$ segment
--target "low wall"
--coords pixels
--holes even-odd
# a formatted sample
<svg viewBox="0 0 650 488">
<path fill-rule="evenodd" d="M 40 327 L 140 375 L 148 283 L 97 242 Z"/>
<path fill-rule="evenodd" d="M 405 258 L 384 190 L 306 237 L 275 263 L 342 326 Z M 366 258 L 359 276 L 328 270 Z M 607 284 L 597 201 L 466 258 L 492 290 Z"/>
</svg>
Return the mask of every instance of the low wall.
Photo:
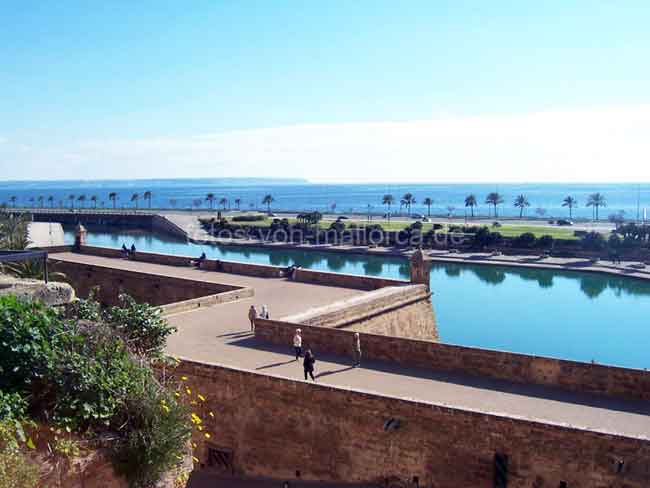
<svg viewBox="0 0 650 488">
<path fill-rule="evenodd" d="M 650 400 L 650 372 L 646 371 L 543 357 L 445 344 L 399 337 L 392 337 L 360 332 L 363 353 L 365 358 L 394 362 L 407 366 L 423 367 L 435 370 L 460 373 L 521 383 L 542 385 L 561 388 L 566 390 L 635 399 Z M 303 342 L 318 351 L 344 355 L 351 355 L 352 331 L 348 330 L 302 325 Z M 296 327 L 296 323 L 258 319 L 256 323 L 255 335 L 258 339 L 271 343 L 283 345 L 290 344 Z"/>
<path fill-rule="evenodd" d="M 164 315 L 168 315 L 176 313 L 188 311 L 203 307 L 207 307 L 239 300 L 245 298 L 249 298 L 254 296 L 254 290 L 251 288 L 243 288 L 211 295 L 204 296 L 196 298 L 164 305 L 160 307 Z"/>
<path fill-rule="evenodd" d="M 268 376 L 218 365 L 182 361 L 174 375 L 187 375 L 190 389 L 207 397 L 207 408 L 215 412 L 215 418 L 205 418 L 205 430 L 212 433 L 212 441 L 196 436 L 199 447 L 195 452 L 203 466 L 210 466 L 209 447 L 232 451 L 233 471 L 240 475 L 293 480 L 298 470 L 302 479 L 327 481 L 370 482 L 383 486 L 386 479 L 412 480 L 417 475 L 420 485 L 447 488 L 490 488 L 494 486 L 494 457 L 497 452 L 508 456 L 508 488 L 558 487 L 563 480 L 567 487 L 611 487 L 646 488 L 649 484 L 650 441 L 599 433 L 479 412 Z M 619 461 L 625 462 L 619 470 Z"/>
<path fill-rule="evenodd" d="M 328 305 L 312 309 L 302 313 L 282 318 L 283 321 L 298 324 L 323 327 L 344 328 L 348 330 L 391 336 L 405 337 L 436 341 L 439 339 L 433 310 L 430 298 L 431 294 L 424 285 L 408 285 L 396 287 L 391 286 L 360 295 Z"/>
<path fill-rule="evenodd" d="M 374 290 L 388 286 L 398 286 L 408 284 L 408 281 L 381 278 L 366 276 L 354 275 L 310 270 L 301 268 L 297 268 L 294 273 L 294 280 L 300 282 L 311 283 L 328 286 L 336 286 L 366 290 Z"/>
<path fill-rule="evenodd" d="M 205 260 L 200 267 L 203 269 L 227 273 L 251 276 L 273 278 L 280 278 L 286 276 L 286 268 L 277 266 L 245 263 L 232 261 L 210 260 Z"/>
<path fill-rule="evenodd" d="M 96 286 L 100 287 L 98 300 L 105 305 L 118 305 L 118 295 L 124 292 L 129 294 L 139 302 L 144 302 L 157 306 L 215 295 L 236 290 L 241 290 L 241 287 L 180 278 L 148 273 L 117 269 L 108 267 L 63 261 L 58 261 L 54 258 L 50 258 L 53 270 L 64 273 L 66 277 L 66 281 L 74 287 L 78 295 L 82 297 L 87 297 L 91 289 Z"/>
</svg>

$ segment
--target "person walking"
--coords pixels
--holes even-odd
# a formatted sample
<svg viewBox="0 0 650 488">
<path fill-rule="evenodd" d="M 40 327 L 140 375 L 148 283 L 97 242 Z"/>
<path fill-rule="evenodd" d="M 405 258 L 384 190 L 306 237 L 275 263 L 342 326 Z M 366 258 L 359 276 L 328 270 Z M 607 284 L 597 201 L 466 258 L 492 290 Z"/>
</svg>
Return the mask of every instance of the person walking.
<svg viewBox="0 0 650 488">
<path fill-rule="evenodd" d="M 257 317 L 257 311 L 254 305 L 251 305 L 248 312 L 248 316 L 250 323 L 252 333 L 253 332 L 255 331 L 255 320 Z"/>
<path fill-rule="evenodd" d="M 302 344 L 301 329 L 297 328 L 295 332 L 293 339 L 293 344 L 295 355 L 295 359 L 297 362 L 302 354 Z"/>
<path fill-rule="evenodd" d="M 263 304 L 261 310 L 260 316 L 264 319 L 269 319 L 269 313 L 268 308 L 266 304 Z"/>
<path fill-rule="evenodd" d="M 358 368 L 361 364 L 361 357 L 362 355 L 361 350 L 360 337 L 359 333 L 355 332 L 353 338 L 353 348 L 354 366 Z"/>
<path fill-rule="evenodd" d="M 316 381 L 314 375 L 314 365 L 316 361 L 311 349 L 308 348 L 305 352 L 303 363 L 304 373 L 305 380 L 307 380 L 309 375 L 313 381 Z"/>
</svg>

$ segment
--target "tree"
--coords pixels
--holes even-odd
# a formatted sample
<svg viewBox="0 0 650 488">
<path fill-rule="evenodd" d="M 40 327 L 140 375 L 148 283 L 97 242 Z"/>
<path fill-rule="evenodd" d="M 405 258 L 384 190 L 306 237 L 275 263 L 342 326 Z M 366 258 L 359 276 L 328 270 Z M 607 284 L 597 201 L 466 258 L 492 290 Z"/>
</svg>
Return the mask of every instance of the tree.
<svg viewBox="0 0 650 488">
<path fill-rule="evenodd" d="M 473 219 L 474 215 L 474 209 L 477 205 L 477 200 L 475 195 L 473 194 L 469 194 L 465 199 L 465 207 L 470 207 L 471 211 L 471 216 Z"/>
<path fill-rule="evenodd" d="M 570 216 L 569 214 L 570 220 L 572 217 L 572 209 L 578 206 L 578 202 L 575 198 L 571 196 L 568 196 L 564 198 L 562 205 L 564 207 L 568 207 Z"/>
<path fill-rule="evenodd" d="M 48 196 L 47 200 L 50 204 L 50 207 L 53 208 L 55 198 L 54 200 L 54 198 L 51 194 L 50 196 Z"/>
<path fill-rule="evenodd" d="M 452 217 L 455 210 L 455 206 L 451 205 L 449 205 L 446 207 L 448 214 L 448 218 L 450 218 Z"/>
<path fill-rule="evenodd" d="M 110 192 L 108 198 L 112 201 L 113 209 L 117 208 L 116 207 L 116 201 L 118 198 L 118 196 L 116 192 Z"/>
<path fill-rule="evenodd" d="M 15 209 L 16 205 L 17 197 L 15 196 L 11 196 L 9 199 L 12 204 L 12 205 Z"/>
<path fill-rule="evenodd" d="M 40 195 L 37 199 L 39 203 L 40 208 L 43 208 L 44 204 L 44 200 L 45 200 L 44 196 Z"/>
<path fill-rule="evenodd" d="M 265 195 L 262 201 L 262 204 L 267 205 L 267 211 L 270 215 L 271 212 L 271 208 L 270 206 L 274 201 L 274 199 L 272 195 L 270 194 L 266 194 L 268 195 Z"/>
<path fill-rule="evenodd" d="M 152 192 L 150 191 L 146 191 L 143 196 L 143 197 L 148 203 L 148 207 L 150 210 L 151 206 Z"/>
<path fill-rule="evenodd" d="M 234 201 L 236 207 L 238 211 L 240 210 L 241 202 L 241 198 L 236 198 Z"/>
<path fill-rule="evenodd" d="M 138 209 L 139 201 L 140 196 L 139 193 L 134 193 L 131 198 L 131 202 L 135 202 L 136 211 Z"/>
<path fill-rule="evenodd" d="M 70 199 L 71 209 L 75 208 L 74 207 L 74 202 L 75 198 L 76 198 L 74 194 L 70 194 L 68 197 L 69 201 Z"/>
<path fill-rule="evenodd" d="M 82 194 L 83 195 L 79 195 L 77 199 L 80 203 L 82 208 L 85 206 L 86 196 L 87 195 Z"/>
<path fill-rule="evenodd" d="M 501 195 L 497 192 L 492 192 L 487 195 L 485 202 L 486 204 L 491 205 L 494 207 L 494 213 L 495 219 L 498 215 L 497 210 L 499 204 L 502 204 L 504 201 L 502 195 Z"/>
<path fill-rule="evenodd" d="M 431 215 L 431 204 L 432 206 L 434 202 L 434 200 L 428 197 L 423 200 L 423 204 L 427 206 L 428 210 L 428 217 L 432 216 Z"/>
<path fill-rule="evenodd" d="M 519 208 L 520 214 L 520 220 L 523 216 L 523 213 L 526 208 L 530 206 L 530 203 L 526 196 L 522 194 L 520 194 L 515 198 L 514 203 L 514 207 Z"/>
<path fill-rule="evenodd" d="M 208 193 L 206 196 L 206 201 L 210 202 L 209 203 L 210 210 L 214 209 L 213 208 L 213 204 L 215 200 L 215 194 L 213 193 Z"/>
<path fill-rule="evenodd" d="M 223 211 L 224 210 L 226 209 L 227 202 L 228 204 L 228 199 L 226 197 L 222 197 L 219 202 L 219 203 L 222 207 Z"/>
<path fill-rule="evenodd" d="M 595 220 L 597 221 L 599 217 L 599 208 L 607 206 L 606 198 L 601 193 L 597 192 L 589 195 L 588 200 L 586 206 L 594 208 L 595 212 Z"/>
<path fill-rule="evenodd" d="M 404 205 L 406 206 L 409 216 L 411 212 L 411 208 L 412 204 L 416 203 L 416 201 L 414 197 L 411 193 L 406 193 L 403 197 Z"/>
<path fill-rule="evenodd" d="M 97 209 L 97 205 L 98 197 L 96 195 L 92 195 L 90 198 L 90 200 L 93 204 L 93 208 Z"/>
<path fill-rule="evenodd" d="M 387 194 L 385 195 L 384 195 L 382 200 L 382 204 L 387 206 L 388 208 L 387 214 L 390 215 L 391 207 L 391 206 L 394 202 L 394 198 L 392 194 Z"/>
</svg>

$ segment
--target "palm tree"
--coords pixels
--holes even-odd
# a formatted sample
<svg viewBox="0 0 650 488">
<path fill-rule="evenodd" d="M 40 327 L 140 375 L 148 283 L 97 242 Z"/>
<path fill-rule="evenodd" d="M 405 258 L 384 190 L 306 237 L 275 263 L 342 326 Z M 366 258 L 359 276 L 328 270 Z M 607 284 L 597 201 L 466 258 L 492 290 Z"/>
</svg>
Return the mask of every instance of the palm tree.
<svg viewBox="0 0 650 488">
<path fill-rule="evenodd" d="M 74 201 L 76 197 L 74 194 L 70 194 L 68 197 L 69 201 L 70 199 L 71 209 L 75 208 L 74 207 Z"/>
<path fill-rule="evenodd" d="M 219 202 L 220 206 L 221 204 L 224 211 L 226 208 L 227 202 L 228 204 L 228 199 L 224 197 L 222 197 Z"/>
<path fill-rule="evenodd" d="M 45 200 L 44 196 L 40 195 L 37 199 L 39 203 L 40 208 L 43 208 L 44 204 L 44 200 Z"/>
<path fill-rule="evenodd" d="M 515 207 L 520 209 L 520 220 L 523 216 L 524 209 L 530 206 L 530 203 L 526 196 L 522 194 L 521 194 L 516 197 L 514 201 L 514 205 Z"/>
<path fill-rule="evenodd" d="M 150 210 L 151 206 L 152 192 L 150 191 L 145 191 L 143 197 L 147 202 L 148 200 L 148 207 Z"/>
<path fill-rule="evenodd" d="M 210 210 L 214 209 L 213 208 L 213 204 L 215 199 L 215 194 L 213 193 L 208 193 L 206 196 L 206 201 L 210 202 L 209 203 Z"/>
<path fill-rule="evenodd" d="M 393 195 L 389 194 L 385 194 L 383 197 L 382 202 L 383 205 L 387 205 L 388 208 L 387 215 L 390 215 L 391 207 L 394 201 L 394 199 Z"/>
<path fill-rule="evenodd" d="M 473 194 L 469 194 L 465 199 L 465 207 L 470 207 L 471 211 L 471 216 L 473 219 L 474 215 L 474 207 L 478 206 L 476 196 Z"/>
<path fill-rule="evenodd" d="M 562 205 L 564 207 L 568 207 L 570 215 L 569 214 L 570 220 L 572 217 L 572 210 L 573 208 L 578 206 L 577 200 L 573 197 L 572 196 L 568 196 L 564 198 Z"/>
<path fill-rule="evenodd" d="M 241 200 L 241 198 L 236 198 L 234 201 L 236 207 L 238 211 L 240 210 Z"/>
<path fill-rule="evenodd" d="M 47 200 L 50 204 L 50 207 L 53 208 L 55 198 L 54 200 L 54 198 L 51 194 L 50 196 L 48 196 Z"/>
<path fill-rule="evenodd" d="M 588 200 L 586 206 L 595 208 L 595 220 L 597 221 L 599 216 L 598 215 L 600 207 L 606 207 L 607 205 L 606 198 L 600 193 L 599 192 L 589 195 Z"/>
<path fill-rule="evenodd" d="M 9 199 L 12 204 L 12 205 L 15 209 L 16 205 L 17 197 L 15 196 L 11 196 Z"/>
<path fill-rule="evenodd" d="M 112 202 L 113 208 L 114 210 L 116 207 L 116 201 L 118 198 L 118 196 L 116 192 L 110 192 L 108 196 L 109 200 L 113 201 Z"/>
<path fill-rule="evenodd" d="M 86 200 L 86 195 L 82 194 L 83 195 L 79 195 L 79 197 L 77 199 L 80 203 L 83 208 Z"/>
<path fill-rule="evenodd" d="M 97 204 L 98 198 L 96 195 L 92 195 L 90 198 L 90 201 L 93 202 L 93 208 L 95 209 L 97 208 Z"/>
<path fill-rule="evenodd" d="M 134 202 L 135 202 L 136 210 L 138 209 L 139 200 L 140 196 L 138 193 L 134 193 L 131 198 L 131 201 Z"/>
<path fill-rule="evenodd" d="M 271 212 L 270 204 L 274 202 L 274 199 L 272 195 L 270 194 L 266 194 L 268 195 L 265 195 L 262 201 L 262 204 L 267 205 L 267 211 L 270 215 Z"/>
<path fill-rule="evenodd" d="M 494 213 L 495 219 L 498 215 L 497 212 L 497 208 L 500 203 L 501 205 L 504 201 L 502 195 L 501 195 L 497 192 L 492 192 L 487 195 L 485 202 L 486 204 L 493 205 L 494 207 Z"/>
<path fill-rule="evenodd" d="M 428 217 L 432 216 L 431 215 L 430 209 L 434 202 L 431 198 L 428 197 L 423 200 L 423 204 L 427 206 L 428 210 Z"/>
<path fill-rule="evenodd" d="M 416 201 L 414 197 L 411 193 L 406 193 L 403 197 L 404 205 L 406 206 L 409 216 L 411 212 L 411 208 L 412 204 L 416 203 Z"/>
</svg>

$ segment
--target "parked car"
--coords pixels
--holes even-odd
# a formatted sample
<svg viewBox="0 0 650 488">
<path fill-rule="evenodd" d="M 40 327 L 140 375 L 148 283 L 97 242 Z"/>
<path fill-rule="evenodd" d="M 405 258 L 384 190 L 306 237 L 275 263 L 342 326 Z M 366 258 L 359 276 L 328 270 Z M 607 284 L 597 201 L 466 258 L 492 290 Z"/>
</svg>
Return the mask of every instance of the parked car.
<svg viewBox="0 0 650 488">
<path fill-rule="evenodd" d="M 420 214 L 412 214 L 411 217 L 411 219 L 418 220 L 422 220 L 426 217 L 424 215 Z"/>
<path fill-rule="evenodd" d="M 572 226 L 573 224 L 573 222 L 569 220 L 564 219 L 560 219 L 556 221 L 556 224 L 560 226 Z"/>
</svg>

